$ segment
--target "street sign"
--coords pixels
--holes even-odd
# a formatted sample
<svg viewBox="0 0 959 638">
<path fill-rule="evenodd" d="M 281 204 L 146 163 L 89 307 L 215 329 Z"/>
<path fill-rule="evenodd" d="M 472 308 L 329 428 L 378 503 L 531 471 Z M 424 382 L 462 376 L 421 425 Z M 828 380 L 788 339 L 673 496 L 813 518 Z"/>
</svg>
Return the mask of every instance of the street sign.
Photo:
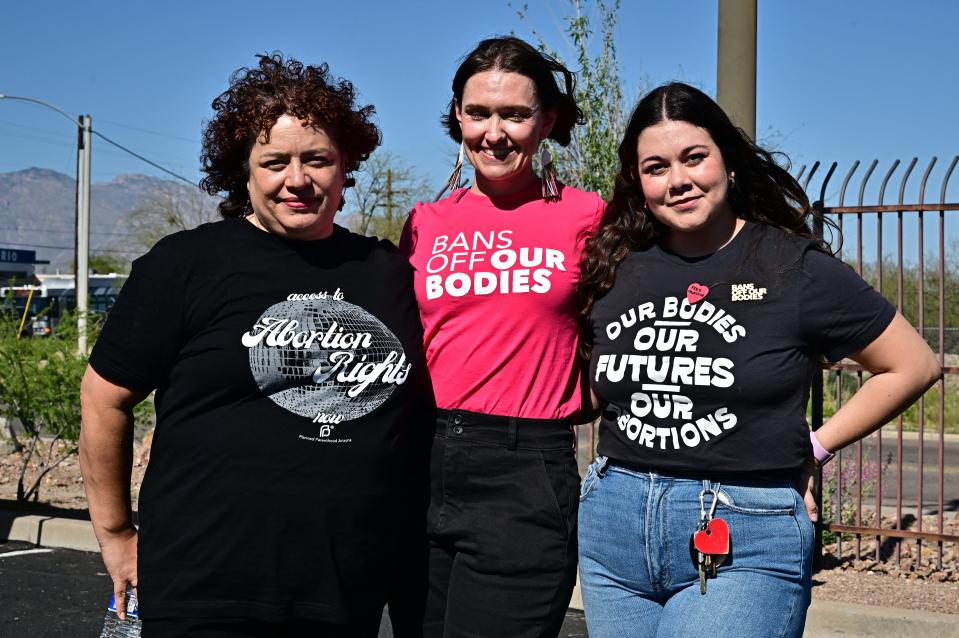
<svg viewBox="0 0 959 638">
<path fill-rule="evenodd" d="M 28 250 L 23 250 L 4 248 L 0 248 L 0 263 L 11 263 L 26 264 L 47 263 L 45 262 L 37 262 L 36 257 L 36 251 Z"/>
</svg>

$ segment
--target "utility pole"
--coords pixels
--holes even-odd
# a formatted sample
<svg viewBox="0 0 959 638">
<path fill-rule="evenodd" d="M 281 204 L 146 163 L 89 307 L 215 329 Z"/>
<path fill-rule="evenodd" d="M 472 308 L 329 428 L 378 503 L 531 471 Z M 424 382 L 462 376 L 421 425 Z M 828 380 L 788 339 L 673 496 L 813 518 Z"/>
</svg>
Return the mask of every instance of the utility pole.
<svg viewBox="0 0 959 638">
<path fill-rule="evenodd" d="M 717 101 L 733 122 L 754 140 L 756 133 L 756 52 L 757 30 L 757 0 L 718 0 Z"/>
<path fill-rule="evenodd" d="M 78 349 L 82 355 L 87 355 L 87 317 L 89 306 L 89 256 L 90 210 L 91 156 L 91 117 L 87 114 L 78 117 L 78 192 L 77 199 L 75 288 L 78 319 Z"/>
<path fill-rule="evenodd" d="M 404 217 L 404 210 L 396 210 L 409 205 L 409 197 L 415 190 L 409 186 L 412 180 L 410 171 L 401 165 L 395 170 L 389 166 L 395 160 L 387 154 L 383 160 L 371 166 L 370 181 L 362 186 L 368 190 L 358 200 L 358 212 L 361 217 L 362 225 L 359 230 L 365 234 L 371 233 L 397 242 Z"/>
<path fill-rule="evenodd" d="M 27 102 L 39 105 L 56 112 L 68 119 L 78 127 L 77 195 L 76 208 L 76 247 L 74 264 L 75 276 L 75 288 L 78 318 L 78 349 L 82 356 L 87 354 L 87 341 L 86 337 L 88 302 L 89 236 L 91 165 L 91 117 L 87 115 L 78 116 L 76 120 L 63 110 L 43 100 L 25 96 L 17 96 L 0 93 L 0 100 L 7 99 Z"/>
</svg>

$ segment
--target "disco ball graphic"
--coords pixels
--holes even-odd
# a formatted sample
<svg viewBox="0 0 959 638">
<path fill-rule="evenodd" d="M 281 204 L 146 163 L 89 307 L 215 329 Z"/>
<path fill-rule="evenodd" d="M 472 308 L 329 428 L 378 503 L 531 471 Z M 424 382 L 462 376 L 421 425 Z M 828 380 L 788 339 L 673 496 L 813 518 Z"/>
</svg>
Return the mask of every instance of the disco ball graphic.
<svg viewBox="0 0 959 638">
<path fill-rule="evenodd" d="M 314 379 L 315 372 L 328 372 L 345 351 L 353 354 L 353 362 L 344 368 L 347 373 L 358 364 L 379 363 L 386 361 L 391 352 L 396 352 L 394 364 L 403 353 L 401 342 L 378 319 L 360 307 L 341 300 L 319 299 L 285 301 L 271 306 L 261 316 L 258 325 L 266 320 L 298 321 L 295 332 L 322 332 L 325 336 L 332 328 L 333 334 L 348 335 L 362 333 L 370 335 L 370 347 L 323 347 L 321 338 L 316 339 L 307 347 L 269 346 L 265 338 L 248 350 L 251 371 L 259 388 L 281 407 L 301 416 L 313 418 L 320 413 L 341 415 L 344 422 L 355 419 L 372 412 L 389 397 L 395 388 L 395 384 L 383 382 L 381 374 L 354 397 L 347 393 L 361 382 L 357 381 L 338 382 L 338 371 L 317 383 Z"/>
</svg>

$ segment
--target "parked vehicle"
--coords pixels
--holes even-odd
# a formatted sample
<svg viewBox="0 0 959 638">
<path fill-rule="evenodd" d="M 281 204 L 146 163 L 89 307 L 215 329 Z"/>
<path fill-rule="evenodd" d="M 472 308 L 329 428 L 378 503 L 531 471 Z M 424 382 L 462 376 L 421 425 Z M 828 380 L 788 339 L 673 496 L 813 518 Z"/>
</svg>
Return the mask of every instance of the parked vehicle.
<svg viewBox="0 0 959 638">
<path fill-rule="evenodd" d="M 0 288 L 0 296 L 3 300 L 0 311 L 9 313 L 22 320 L 26 313 L 22 336 L 30 335 L 40 337 L 51 335 L 61 320 L 65 311 L 76 309 L 76 298 L 73 290 L 59 291 L 52 295 L 42 286 L 17 286 Z M 107 314 L 112 307 L 119 291 L 111 287 L 99 287 L 90 291 L 88 306 L 90 314 Z"/>
</svg>

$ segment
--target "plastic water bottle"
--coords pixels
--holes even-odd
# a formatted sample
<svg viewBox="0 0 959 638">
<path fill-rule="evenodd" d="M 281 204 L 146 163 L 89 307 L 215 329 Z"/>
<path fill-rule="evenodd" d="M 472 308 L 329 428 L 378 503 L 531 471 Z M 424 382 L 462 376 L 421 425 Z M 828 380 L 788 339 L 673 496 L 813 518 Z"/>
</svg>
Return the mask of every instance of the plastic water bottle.
<svg viewBox="0 0 959 638">
<path fill-rule="evenodd" d="M 139 617 L 138 602 L 132 587 L 127 585 L 127 597 L 126 620 L 120 620 L 117 614 L 115 596 L 111 596 L 104 622 L 100 638 L 139 638 L 141 634 L 141 622 Z"/>
</svg>

